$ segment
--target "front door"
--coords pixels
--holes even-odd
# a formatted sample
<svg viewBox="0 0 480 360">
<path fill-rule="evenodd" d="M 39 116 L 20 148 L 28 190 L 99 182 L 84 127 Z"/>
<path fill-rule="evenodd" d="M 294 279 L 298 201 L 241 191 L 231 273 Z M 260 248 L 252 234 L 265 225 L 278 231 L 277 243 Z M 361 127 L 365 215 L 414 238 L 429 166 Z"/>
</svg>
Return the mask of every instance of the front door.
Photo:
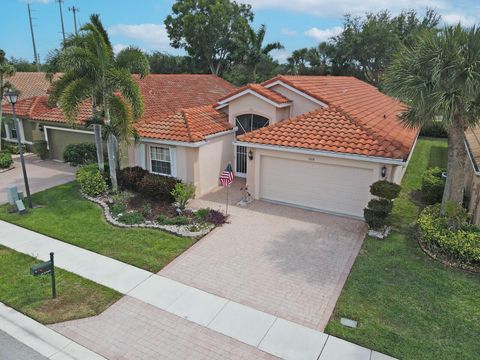
<svg viewBox="0 0 480 360">
<path fill-rule="evenodd" d="M 236 136 L 264 127 L 269 125 L 269 120 L 263 116 L 252 114 L 245 114 L 237 117 L 236 120 L 236 127 L 238 128 L 236 132 Z M 247 172 L 247 160 L 248 156 L 247 152 L 247 148 L 243 146 L 236 146 L 235 172 L 237 177 L 245 177 Z"/>
</svg>

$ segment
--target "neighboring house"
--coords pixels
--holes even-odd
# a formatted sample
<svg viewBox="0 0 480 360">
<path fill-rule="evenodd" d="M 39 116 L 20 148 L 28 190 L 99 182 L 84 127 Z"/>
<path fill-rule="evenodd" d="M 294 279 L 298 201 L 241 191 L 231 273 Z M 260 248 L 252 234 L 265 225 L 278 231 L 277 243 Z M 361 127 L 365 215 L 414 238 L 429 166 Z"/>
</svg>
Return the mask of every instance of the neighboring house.
<svg viewBox="0 0 480 360">
<path fill-rule="evenodd" d="M 466 206 L 472 217 L 472 222 L 475 224 L 480 224 L 480 146 L 480 128 L 473 129 L 469 129 L 465 133 L 466 142 L 468 157 L 467 163 L 465 167 L 466 171 L 465 196 Z"/>
<path fill-rule="evenodd" d="M 140 143 L 127 148 L 128 158 L 122 165 L 140 166 L 154 173 L 177 177 L 196 186 L 198 195 L 204 194 L 218 187 L 218 176 L 228 162 L 232 163 L 237 177 L 244 177 L 254 198 L 359 218 L 363 218 L 363 210 L 370 198 L 369 187 L 375 181 L 382 179 L 400 183 L 418 134 L 415 130 L 405 128 L 397 118 L 405 106 L 380 92 L 374 87 L 352 77 L 308 76 L 280 76 L 260 84 L 251 84 L 238 89 L 218 78 L 210 75 L 151 75 L 139 82 L 145 102 L 145 116 L 135 124 L 140 137 Z M 50 147 L 54 146 L 49 136 Z"/>
</svg>

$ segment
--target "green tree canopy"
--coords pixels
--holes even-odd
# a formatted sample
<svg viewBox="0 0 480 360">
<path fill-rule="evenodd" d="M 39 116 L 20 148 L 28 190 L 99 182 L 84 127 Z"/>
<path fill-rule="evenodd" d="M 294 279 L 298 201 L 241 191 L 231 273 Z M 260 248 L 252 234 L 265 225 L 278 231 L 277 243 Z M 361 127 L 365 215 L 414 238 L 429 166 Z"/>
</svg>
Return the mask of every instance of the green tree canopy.
<svg viewBox="0 0 480 360">
<path fill-rule="evenodd" d="M 177 0 L 172 7 L 172 15 L 166 16 L 165 25 L 173 48 L 182 48 L 186 50 L 190 57 L 202 64 L 206 64 L 212 74 L 220 75 L 230 61 L 233 61 L 238 49 L 238 39 L 245 34 L 254 15 L 251 10 L 251 6 L 246 4 L 240 4 L 234 1 L 226 0 Z"/>
<path fill-rule="evenodd" d="M 442 203 L 443 207 L 450 201 L 462 205 L 465 175 L 466 151 L 464 140 L 464 130 L 476 126 L 480 121 L 480 29 L 476 27 L 466 29 L 458 25 L 453 27 L 447 27 L 439 32 L 433 31 L 424 32 L 422 36 L 410 45 L 402 46 L 394 57 L 392 62 L 386 74 L 386 90 L 392 95 L 399 98 L 409 106 L 401 117 L 406 126 L 419 128 L 432 122 L 441 123 L 447 131 L 449 140 L 448 155 L 448 174 Z"/>
</svg>

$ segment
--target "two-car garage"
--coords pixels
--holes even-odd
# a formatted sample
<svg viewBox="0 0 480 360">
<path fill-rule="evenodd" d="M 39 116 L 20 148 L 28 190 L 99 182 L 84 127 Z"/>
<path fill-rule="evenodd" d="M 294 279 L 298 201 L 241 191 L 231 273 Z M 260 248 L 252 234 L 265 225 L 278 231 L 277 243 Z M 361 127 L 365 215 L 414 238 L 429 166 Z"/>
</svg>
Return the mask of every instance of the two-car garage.
<svg viewBox="0 0 480 360">
<path fill-rule="evenodd" d="M 248 177 L 249 188 L 253 190 L 255 198 L 337 214 L 361 218 L 363 217 L 363 210 L 366 206 L 370 198 L 369 188 L 371 184 L 379 179 L 379 164 L 375 163 L 300 154 L 289 154 L 280 152 L 261 150 L 256 149 L 254 160 L 249 162 Z"/>
</svg>

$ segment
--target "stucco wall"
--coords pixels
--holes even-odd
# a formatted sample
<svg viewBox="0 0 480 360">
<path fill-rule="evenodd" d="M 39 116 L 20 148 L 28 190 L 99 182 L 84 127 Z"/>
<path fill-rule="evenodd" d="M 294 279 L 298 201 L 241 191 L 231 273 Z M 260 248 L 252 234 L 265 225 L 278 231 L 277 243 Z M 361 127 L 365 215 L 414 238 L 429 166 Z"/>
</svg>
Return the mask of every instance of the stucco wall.
<svg viewBox="0 0 480 360">
<path fill-rule="evenodd" d="M 234 138 L 234 134 L 228 134 L 222 136 L 213 138 L 208 140 L 208 144 L 204 145 L 198 149 L 199 181 L 197 188 L 198 195 L 202 195 L 207 193 L 219 186 L 219 175 L 225 168 L 230 161 L 233 168 L 234 160 L 234 148 L 233 144 Z"/>
<path fill-rule="evenodd" d="M 275 85 L 271 89 L 283 95 L 289 99 L 292 100 L 293 104 L 291 111 L 291 118 L 311 111 L 322 107 L 320 105 L 292 91 L 286 88 L 281 85 Z"/>
<path fill-rule="evenodd" d="M 276 107 L 250 94 L 247 94 L 243 96 L 231 101 L 228 106 L 229 122 L 235 127 L 235 118 L 240 115 L 245 114 L 255 114 L 263 116 L 269 119 L 271 124 L 282 120 L 288 118 L 290 112 L 285 110 L 277 111 Z"/>
</svg>

